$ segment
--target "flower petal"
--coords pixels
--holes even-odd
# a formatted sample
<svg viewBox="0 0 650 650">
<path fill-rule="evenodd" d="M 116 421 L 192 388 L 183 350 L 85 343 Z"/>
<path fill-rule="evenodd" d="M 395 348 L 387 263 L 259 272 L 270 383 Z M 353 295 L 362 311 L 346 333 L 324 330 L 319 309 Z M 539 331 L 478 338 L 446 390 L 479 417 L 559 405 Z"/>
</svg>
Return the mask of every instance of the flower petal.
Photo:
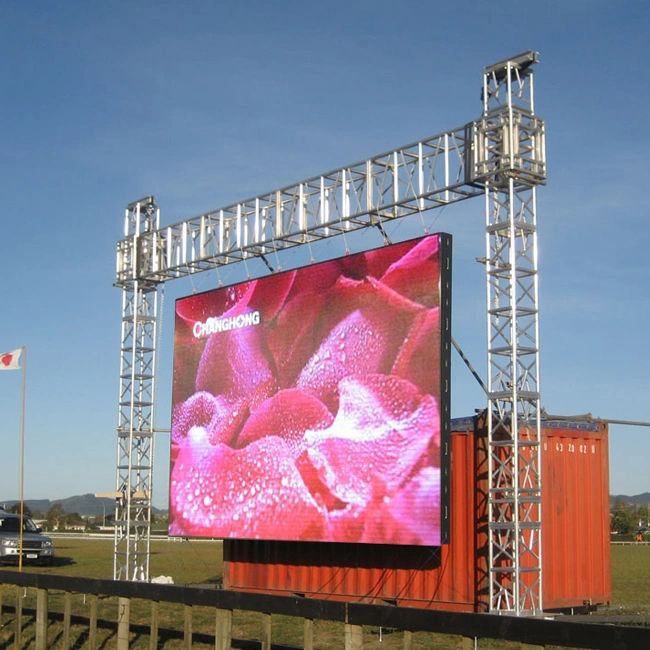
<svg viewBox="0 0 650 650">
<path fill-rule="evenodd" d="M 262 403 L 249 418 L 236 441 L 236 447 L 240 448 L 266 436 L 278 436 L 287 442 L 291 448 L 298 449 L 298 443 L 302 441 L 305 433 L 308 429 L 318 430 L 328 427 L 333 422 L 333 417 L 324 404 L 311 394 L 299 389 L 288 389 L 279 392 L 275 395 Z"/>
<path fill-rule="evenodd" d="M 321 342 L 319 324 L 324 308 L 325 298 L 323 294 L 307 291 L 292 298 L 279 313 L 275 324 L 266 330 L 266 335 L 269 348 L 274 359 L 277 372 L 277 379 L 280 386 L 286 388 L 293 387 L 299 374 L 311 355 Z"/>
<path fill-rule="evenodd" d="M 427 393 L 439 398 L 440 394 L 440 312 L 438 307 L 420 313 L 416 318 L 396 357 L 392 370 L 393 374 L 409 380 L 416 386 L 421 393 Z"/>
<path fill-rule="evenodd" d="M 439 246 L 439 241 L 437 237 L 430 237 L 422 240 L 404 256 L 389 267 L 380 279 L 382 283 L 398 292 L 403 296 L 428 307 L 433 307 L 439 305 L 440 299 L 439 291 L 440 271 L 438 258 Z"/>
<path fill-rule="evenodd" d="M 340 408 L 331 427 L 320 431 L 310 431 L 305 434 L 306 454 L 314 474 L 334 497 L 344 503 L 363 507 L 367 506 L 376 491 L 377 477 L 383 482 L 385 492 L 383 496 L 392 497 L 424 461 L 428 463 L 430 443 L 439 437 L 439 420 L 436 402 L 430 395 L 421 395 L 411 383 L 399 378 L 381 375 L 362 376 L 342 379 L 340 389 L 341 399 Z M 307 463 L 303 457 L 302 468 Z"/>
<path fill-rule="evenodd" d="M 338 407 L 338 384 L 345 376 L 389 372 L 399 349 L 411 326 L 414 318 L 424 308 L 403 298 L 390 289 L 374 281 L 357 281 L 342 277 L 333 289 L 325 306 L 320 331 L 324 333 L 322 341 L 300 373 L 296 385 L 314 392 L 334 413 Z"/>
<path fill-rule="evenodd" d="M 274 369 L 260 327 L 247 327 L 211 336 L 208 340 L 198 370 L 196 380 L 196 389 L 217 395 L 224 394 L 232 403 L 244 398 L 252 410 L 264 400 L 275 393 L 278 387 L 274 375 Z"/>
<path fill-rule="evenodd" d="M 255 442 L 242 449 L 234 450 L 226 445 L 199 444 L 182 448 L 172 468 L 170 491 L 170 534 L 223 537 L 300 540 L 307 534 L 311 536 L 322 536 L 325 519 L 307 490 L 291 458 L 287 444 L 279 438 L 271 436 Z"/>
</svg>

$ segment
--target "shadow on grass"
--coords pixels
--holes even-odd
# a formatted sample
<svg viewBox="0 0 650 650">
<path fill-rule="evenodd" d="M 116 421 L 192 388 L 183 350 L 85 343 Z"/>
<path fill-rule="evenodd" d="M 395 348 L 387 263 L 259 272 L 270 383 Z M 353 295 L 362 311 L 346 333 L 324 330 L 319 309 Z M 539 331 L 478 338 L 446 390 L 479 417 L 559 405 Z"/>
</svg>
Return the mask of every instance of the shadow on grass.
<svg viewBox="0 0 650 650">
<path fill-rule="evenodd" d="M 205 589 L 223 589 L 223 576 L 213 576 L 207 578 L 203 581 L 197 582 L 192 582 L 184 583 L 184 586 L 191 587 L 197 587 Z"/>
<path fill-rule="evenodd" d="M 71 566 L 76 564 L 76 562 L 73 558 L 64 556 L 55 556 L 52 561 L 52 563 L 48 566 L 53 567 L 66 567 Z"/>
<path fill-rule="evenodd" d="M 75 565 L 76 561 L 72 557 L 56 556 L 47 562 L 23 562 L 22 567 L 26 569 L 31 569 L 39 571 L 53 567 L 63 567 Z M 15 569 L 19 568 L 19 564 L 17 560 L 15 561 L 5 561 L 0 564 L 0 568 L 5 569 Z"/>
<path fill-rule="evenodd" d="M 111 642 L 117 637 L 117 631 L 115 630 L 109 633 L 97 646 L 100 650 L 107 648 L 114 648 L 115 644 Z M 90 638 L 88 630 L 84 630 L 78 635 L 77 639 L 73 643 L 71 647 L 76 648 L 81 648 L 88 643 Z M 109 646 L 109 640 L 111 643 Z"/>
</svg>

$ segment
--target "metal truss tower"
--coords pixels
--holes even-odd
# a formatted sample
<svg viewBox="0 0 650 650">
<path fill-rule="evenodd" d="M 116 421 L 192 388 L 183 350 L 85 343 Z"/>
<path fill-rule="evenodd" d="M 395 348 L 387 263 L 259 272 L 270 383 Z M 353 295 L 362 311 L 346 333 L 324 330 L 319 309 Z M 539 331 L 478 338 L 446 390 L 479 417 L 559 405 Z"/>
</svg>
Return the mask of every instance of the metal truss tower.
<svg viewBox="0 0 650 650">
<path fill-rule="evenodd" d="M 530 66 L 538 61 L 536 55 L 530 52 L 485 68 L 483 89 L 484 115 L 477 125 L 476 170 L 485 185 L 488 348 L 488 478 L 489 595 L 491 611 L 533 615 L 542 611 L 542 512 L 540 462 L 541 408 L 539 385 L 539 332 L 536 186 L 546 179 L 544 122 L 534 115 L 533 75 Z"/>
<path fill-rule="evenodd" d="M 116 579 L 149 579 L 149 548 L 154 422 L 154 390 L 159 286 L 167 281 L 301 245 L 364 228 L 381 227 L 382 223 L 479 196 L 485 196 L 487 251 L 489 412 L 493 413 L 489 431 L 490 610 L 521 613 L 541 610 L 541 519 L 539 459 L 539 414 L 537 260 L 535 186 L 545 181 L 544 122 L 533 114 L 531 65 L 537 61 L 536 53 L 530 51 L 484 69 L 484 115 L 475 122 L 333 171 L 164 228 L 159 227 L 159 210 L 152 196 L 127 205 L 124 238 L 118 243 L 116 285 L 123 290 L 122 329 L 114 575 Z"/>
<path fill-rule="evenodd" d="M 152 196 L 130 204 L 126 209 L 123 240 L 118 243 L 118 275 L 123 292 L 119 406 L 117 431 L 118 437 L 116 491 L 113 495 L 116 499 L 114 545 L 114 579 L 148 580 L 149 574 L 152 475 L 153 463 L 156 336 L 158 313 L 158 283 L 144 277 L 149 271 L 152 264 L 152 251 L 147 235 L 159 228 L 159 211 Z"/>
</svg>

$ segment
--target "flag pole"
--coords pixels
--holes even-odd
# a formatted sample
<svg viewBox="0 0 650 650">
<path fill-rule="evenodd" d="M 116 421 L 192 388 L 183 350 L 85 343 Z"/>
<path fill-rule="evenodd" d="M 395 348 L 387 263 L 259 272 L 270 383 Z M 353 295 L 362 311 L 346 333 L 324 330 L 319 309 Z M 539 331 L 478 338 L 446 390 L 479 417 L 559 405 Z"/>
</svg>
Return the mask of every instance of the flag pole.
<svg viewBox="0 0 650 650">
<path fill-rule="evenodd" d="M 26 371 L 26 346 L 22 346 L 22 356 L 23 360 L 22 367 L 22 397 L 21 420 L 21 433 L 20 456 L 20 522 L 19 545 L 19 571 L 22 571 L 23 559 L 23 548 L 24 506 L 24 467 L 25 445 L 25 405 Z"/>
</svg>

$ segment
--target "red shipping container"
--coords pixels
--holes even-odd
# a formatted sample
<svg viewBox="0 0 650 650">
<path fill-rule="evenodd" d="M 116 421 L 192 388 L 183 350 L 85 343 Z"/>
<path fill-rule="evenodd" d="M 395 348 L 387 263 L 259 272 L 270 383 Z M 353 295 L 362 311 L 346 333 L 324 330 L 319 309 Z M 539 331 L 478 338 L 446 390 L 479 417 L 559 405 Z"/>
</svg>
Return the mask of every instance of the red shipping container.
<svg viewBox="0 0 650 650">
<path fill-rule="evenodd" d="M 609 524 L 608 432 L 606 423 L 556 421 L 548 424 L 543 428 L 542 445 L 542 546 L 544 607 L 549 610 L 579 607 L 584 604 L 601 604 L 611 601 L 611 566 Z"/>
<path fill-rule="evenodd" d="M 224 540 L 224 587 L 229 589 L 352 601 L 377 602 L 444 610 L 481 612 L 488 610 L 486 489 L 487 485 L 487 436 L 481 417 L 452 420 L 450 481 L 450 543 L 439 547 L 431 547 L 231 540 Z M 575 420 L 543 421 L 542 436 L 542 516 L 543 600 L 545 610 L 565 609 L 609 602 L 611 596 L 610 571 L 607 424 Z"/>
</svg>

